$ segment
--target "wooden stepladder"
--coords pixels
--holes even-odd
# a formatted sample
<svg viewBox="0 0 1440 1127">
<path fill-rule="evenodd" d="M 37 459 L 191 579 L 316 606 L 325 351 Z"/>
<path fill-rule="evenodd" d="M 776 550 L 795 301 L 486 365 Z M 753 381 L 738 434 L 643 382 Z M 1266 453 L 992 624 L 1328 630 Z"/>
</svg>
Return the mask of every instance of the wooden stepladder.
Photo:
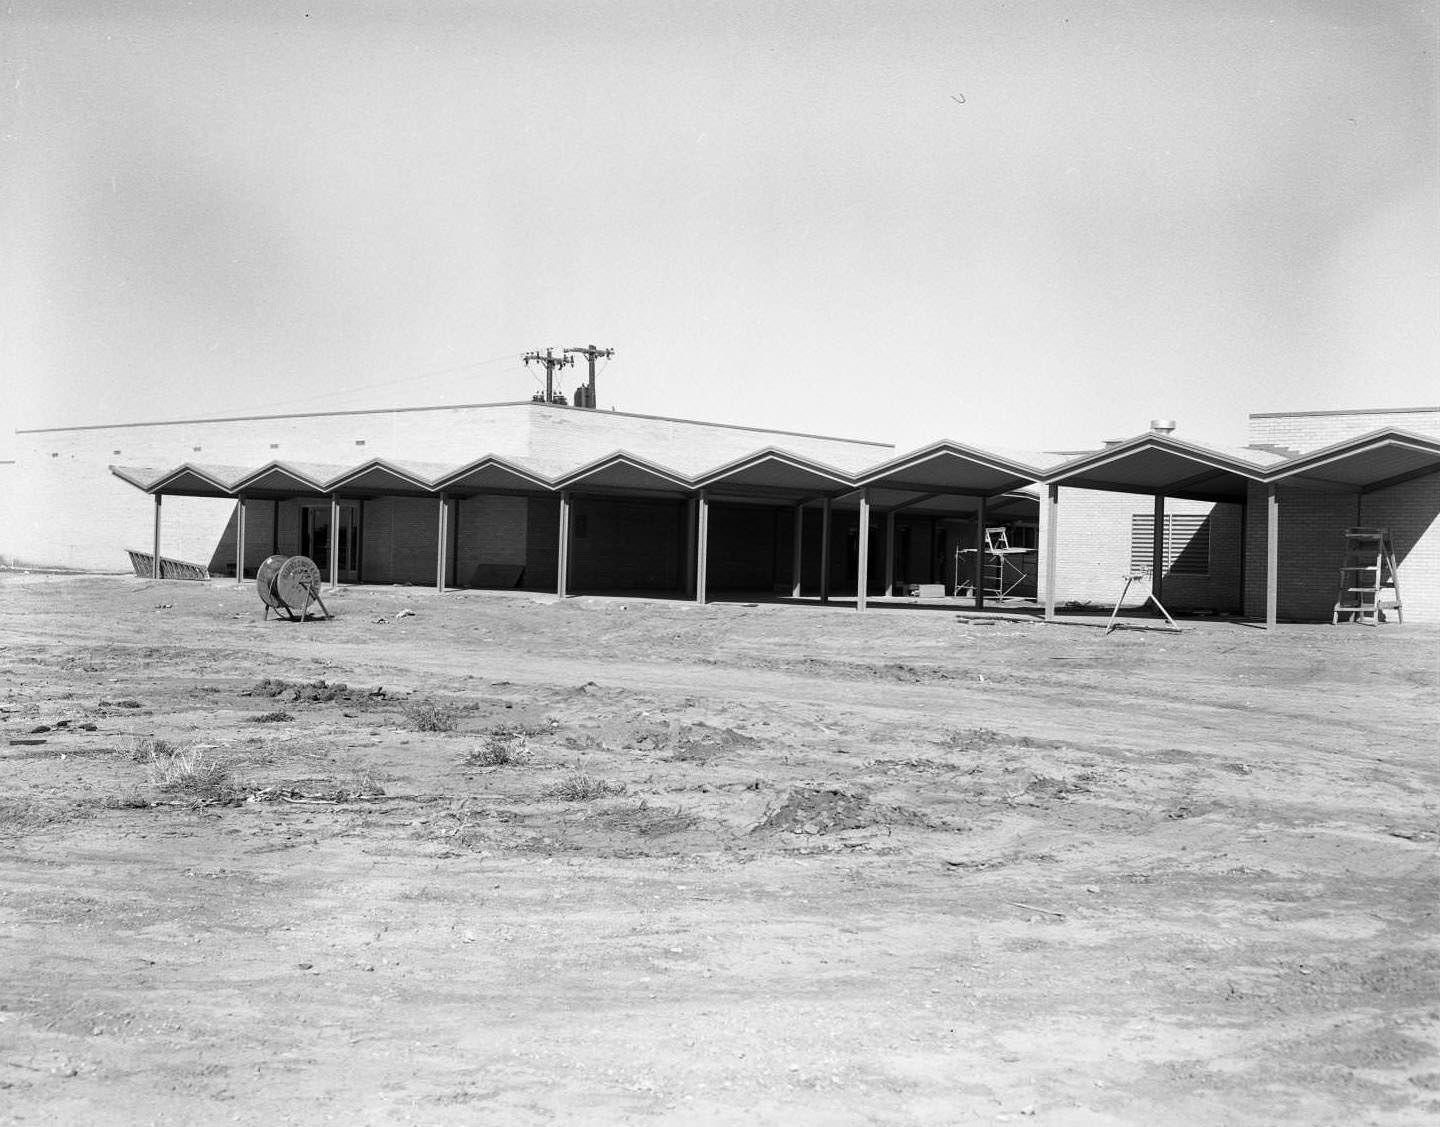
<svg viewBox="0 0 1440 1127">
<path fill-rule="evenodd" d="M 1384 621 L 1385 612 L 1393 610 L 1397 622 L 1403 622 L 1396 564 L 1388 529 L 1367 527 L 1346 528 L 1347 551 L 1344 564 L 1340 570 L 1340 587 L 1332 618 L 1332 625 L 1344 620 L 1373 626 Z"/>
</svg>

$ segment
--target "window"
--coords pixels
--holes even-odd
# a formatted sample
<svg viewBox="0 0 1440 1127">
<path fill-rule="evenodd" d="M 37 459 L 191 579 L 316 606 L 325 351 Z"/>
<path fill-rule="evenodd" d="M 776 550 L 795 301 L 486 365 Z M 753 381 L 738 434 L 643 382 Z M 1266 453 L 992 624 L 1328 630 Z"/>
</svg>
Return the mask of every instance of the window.
<svg viewBox="0 0 1440 1127">
<path fill-rule="evenodd" d="M 1209 575 L 1210 539 L 1210 521 L 1208 515 L 1165 514 L 1164 521 L 1163 563 L 1166 575 Z M 1132 519 L 1130 568 L 1136 572 L 1150 568 L 1152 564 L 1153 514 L 1133 514 Z"/>
</svg>

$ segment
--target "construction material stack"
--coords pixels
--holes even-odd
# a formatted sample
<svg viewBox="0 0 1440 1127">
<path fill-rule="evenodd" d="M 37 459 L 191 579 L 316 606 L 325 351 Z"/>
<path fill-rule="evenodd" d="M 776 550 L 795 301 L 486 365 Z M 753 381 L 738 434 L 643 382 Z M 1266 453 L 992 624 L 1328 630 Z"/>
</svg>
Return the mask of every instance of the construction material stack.
<svg viewBox="0 0 1440 1127">
<path fill-rule="evenodd" d="M 1368 527 L 1352 527 L 1346 529 L 1347 552 L 1344 564 L 1340 570 L 1340 587 L 1332 618 L 1332 625 L 1344 620 L 1373 626 L 1385 621 L 1385 612 L 1394 611 L 1396 622 L 1403 622 L 1395 556 L 1387 529 Z"/>
</svg>

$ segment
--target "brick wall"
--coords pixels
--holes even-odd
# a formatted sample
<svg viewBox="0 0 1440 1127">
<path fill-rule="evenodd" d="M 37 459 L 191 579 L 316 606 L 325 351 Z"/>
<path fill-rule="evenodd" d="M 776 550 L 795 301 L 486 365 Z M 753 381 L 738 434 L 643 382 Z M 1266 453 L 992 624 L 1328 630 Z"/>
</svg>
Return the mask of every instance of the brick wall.
<svg viewBox="0 0 1440 1127">
<path fill-rule="evenodd" d="M 492 495 L 464 499 L 457 504 L 456 526 L 452 533 L 455 538 L 455 564 L 453 581 L 459 586 L 513 586 L 523 579 L 523 571 L 517 578 L 514 569 L 523 569 L 526 561 L 525 551 L 528 515 L 528 503 L 525 497 Z"/>
<path fill-rule="evenodd" d="M 709 557 L 707 567 L 707 588 L 713 591 L 732 591 L 769 592 L 780 582 L 789 583 L 790 564 L 785 565 L 783 578 L 777 571 L 778 532 L 777 509 L 766 506 L 713 504 L 710 509 L 709 528 Z M 786 557 L 793 553 L 793 541 L 787 541 Z M 787 518 L 784 526 L 788 536 L 790 525 Z"/>
<path fill-rule="evenodd" d="M 640 590 L 653 591 L 675 591 L 681 586 L 682 537 L 685 529 L 684 502 L 669 501 L 626 501 L 580 497 L 572 505 L 572 527 L 571 588 L 575 591 Z"/>
<path fill-rule="evenodd" d="M 1396 551 L 1404 618 L 1408 622 L 1440 622 L 1440 474 L 1433 474 L 1368 494 L 1326 493 L 1280 488 L 1280 561 L 1278 581 L 1278 616 L 1292 620 L 1329 621 L 1340 588 L 1339 570 L 1345 556 L 1344 528 L 1357 525 L 1389 528 Z M 1302 451 L 1319 448 L 1389 426 L 1440 437 L 1440 407 L 1399 410 L 1372 410 L 1251 415 L 1248 439 L 1253 443 L 1271 443 Z M 1251 522 L 1246 534 L 1247 569 L 1245 598 L 1246 614 L 1259 617 L 1265 610 L 1265 489 L 1257 487 L 1251 489 Z"/>
<path fill-rule="evenodd" d="M 1396 556 L 1403 615 L 1405 622 L 1440 623 L 1440 474 L 1432 474 L 1422 478 L 1364 495 L 1361 502 L 1361 525 L 1389 528 Z"/>
<path fill-rule="evenodd" d="M 1059 494 L 1056 597 L 1058 606 L 1070 601 L 1111 607 L 1122 592 L 1131 566 L 1131 519 L 1133 515 L 1153 516 L 1154 501 L 1150 495 L 1105 492 L 1061 487 Z M 1159 595 L 1167 608 L 1176 611 L 1204 609 L 1239 613 L 1242 605 L 1241 576 L 1242 571 L 1243 509 L 1239 504 L 1222 504 L 1167 498 L 1166 514 L 1207 515 L 1210 520 L 1209 575 L 1165 574 Z M 1044 545 L 1049 514 L 1047 505 L 1042 502 L 1038 591 L 1044 592 Z M 1129 602 L 1138 604 L 1146 600 L 1147 590 L 1132 587 Z"/>
<path fill-rule="evenodd" d="M 1423 434 L 1440 436 L 1440 406 L 1402 410 L 1367 410 L 1252 414 L 1249 418 L 1247 441 L 1252 444 L 1274 444 L 1302 452 L 1323 447 L 1387 427 L 1410 430 Z"/>
<path fill-rule="evenodd" d="M 559 500 L 556 496 L 527 497 L 526 566 L 521 586 L 528 590 L 555 592 L 558 586 Z"/>
</svg>

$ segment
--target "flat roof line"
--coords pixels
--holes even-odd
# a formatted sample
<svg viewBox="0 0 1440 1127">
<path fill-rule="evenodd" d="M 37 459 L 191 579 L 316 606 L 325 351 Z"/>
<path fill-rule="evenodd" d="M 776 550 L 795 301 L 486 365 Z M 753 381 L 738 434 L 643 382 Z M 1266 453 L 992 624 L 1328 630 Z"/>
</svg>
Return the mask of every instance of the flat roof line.
<svg viewBox="0 0 1440 1127">
<path fill-rule="evenodd" d="M 1440 413 L 1440 407 L 1432 406 L 1421 406 L 1423 407 L 1363 408 L 1344 410 L 1291 411 L 1250 413 L 1248 417 L 1252 419 L 1267 418 L 1314 417 L 1348 415 L 1387 415 L 1401 413 Z"/>
<path fill-rule="evenodd" d="M 307 412 L 267 415 L 251 415 L 177 419 L 56 427 L 17 429 L 15 434 L 34 434 L 234 422 L 243 421 L 277 421 L 291 419 L 357 416 L 506 407 L 529 407 L 581 412 L 592 415 L 612 414 L 630 418 L 679 423 L 723 429 L 833 441 L 894 450 L 894 444 L 890 443 L 742 425 L 611 410 L 607 411 L 566 405 L 538 403 L 526 400 L 485 403 Z"/>
</svg>

